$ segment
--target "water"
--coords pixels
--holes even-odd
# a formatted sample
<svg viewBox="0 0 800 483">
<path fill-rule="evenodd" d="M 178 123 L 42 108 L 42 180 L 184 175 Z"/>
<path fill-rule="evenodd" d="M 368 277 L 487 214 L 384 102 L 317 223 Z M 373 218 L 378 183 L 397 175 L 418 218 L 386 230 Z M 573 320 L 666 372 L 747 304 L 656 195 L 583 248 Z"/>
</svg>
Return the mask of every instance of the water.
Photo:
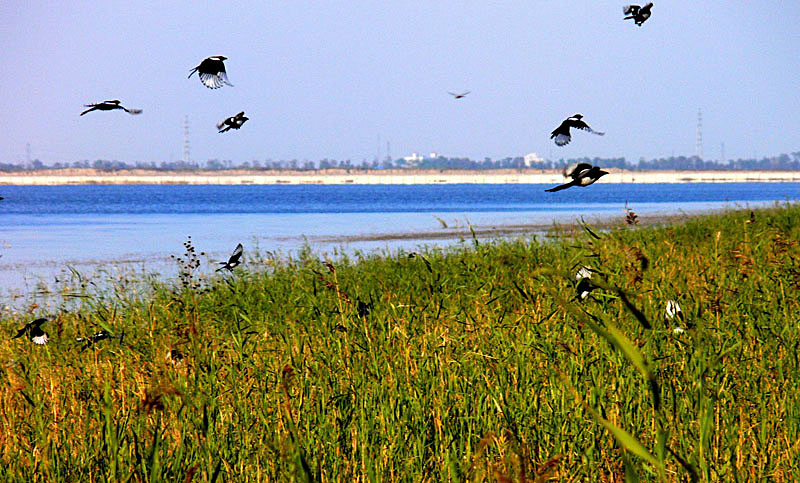
<svg viewBox="0 0 800 483">
<path fill-rule="evenodd" d="M 188 234 L 197 250 L 206 252 L 209 265 L 223 259 L 241 241 L 246 255 L 254 249 L 292 254 L 306 244 L 319 253 L 340 249 L 350 253 L 403 248 L 411 250 L 420 245 L 443 245 L 460 242 L 455 232 L 463 232 L 470 223 L 476 230 L 521 225 L 547 225 L 553 222 L 571 222 L 583 216 L 588 220 L 625 216 L 625 203 L 640 216 L 697 212 L 800 199 L 800 183 L 713 183 L 709 184 L 598 184 L 586 189 L 575 188 L 556 193 L 544 193 L 545 185 L 370 185 L 188 186 L 184 185 L 116 186 L 0 186 L 0 263 L 0 296 L 28 295 L 69 274 L 68 265 L 83 274 L 100 270 L 106 273 L 130 269 L 174 275 L 177 266 L 169 255 L 181 255 Z"/>
</svg>

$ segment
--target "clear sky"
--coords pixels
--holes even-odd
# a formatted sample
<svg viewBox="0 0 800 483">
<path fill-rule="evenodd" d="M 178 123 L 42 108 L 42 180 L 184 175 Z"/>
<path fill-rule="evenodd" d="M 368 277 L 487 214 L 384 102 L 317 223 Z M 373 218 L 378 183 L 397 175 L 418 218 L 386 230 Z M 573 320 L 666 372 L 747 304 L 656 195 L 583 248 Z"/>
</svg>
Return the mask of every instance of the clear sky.
<svg viewBox="0 0 800 483">
<path fill-rule="evenodd" d="M 0 146 L 0 162 L 23 162 L 29 141 L 32 156 L 45 162 L 108 159 L 130 162 L 181 160 L 184 115 L 190 116 L 192 160 L 350 159 L 354 162 L 386 155 L 387 140 L 394 158 L 417 152 L 458 156 L 499 158 L 536 152 L 545 157 L 659 157 L 694 153 L 698 107 L 702 109 L 705 158 L 718 159 L 723 141 L 727 158 L 765 156 L 800 150 L 800 1 L 655 1 L 652 17 L 640 28 L 622 18 L 622 2 L 596 1 L 313 1 L 199 2 L 101 1 L 37 2 L 23 0 L 0 2 L 0 50 L 4 55 L 0 96 L 4 125 Z M 188 72 L 205 57 L 224 54 L 232 87 L 209 90 Z M 577 132 L 569 146 L 555 147 L 548 135 L 564 118 L 577 112 L 604 137 Z M 117 98 L 126 106 L 145 110 L 137 117 L 115 110 L 78 116 L 85 103 Z M 250 120 L 241 130 L 218 134 L 214 124 L 244 109 Z M 454 100 L 446 91 L 473 91 L 466 99 Z"/>
</svg>

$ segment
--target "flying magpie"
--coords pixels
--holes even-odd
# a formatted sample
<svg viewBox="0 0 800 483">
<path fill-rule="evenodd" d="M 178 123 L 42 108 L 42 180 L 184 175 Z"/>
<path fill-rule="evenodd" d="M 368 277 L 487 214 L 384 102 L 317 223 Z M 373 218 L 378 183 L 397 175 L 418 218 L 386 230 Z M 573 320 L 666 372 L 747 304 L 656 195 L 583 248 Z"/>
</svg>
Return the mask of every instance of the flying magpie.
<svg viewBox="0 0 800 483">
<path fill-rule="evenodd" d="M 447 92 L 455 98 L 453 99 L 459 99 L 463 98 L 469 94 L 470 92 L 471 91 L 466 91 L 462 93 L 457 93 L 449 92 L 449 91 Z"/>
<path fill-rule="evenodd" d="M 235 267 L 241 263 L 241 259 L 243 252 L 243 247 L 241 243 L 239 243 L 229 258 L 228 262 L 219 262 L 222 266 L 215 271 L 226 269 L 232 272 Z"/>
<path fill-rule="evenodd" d="M 51 319 L 47 317 L 43 318 L 39 318 L 27 324 L 17 332 L 13 339 L 19 338 L 27 333 L 28 337 L 34 344 L 41 345 L 47 344 L 48 340 L 48 335 L 40 326 Z"/>
<path fill-rule="evenodd" d="M 568 144 L 571 140 L 570 127 L 583 130 L 601 136 L 606 133 L 592 130 L 582 119 L 582 114 L 575 114 L 562 122 L 556 129 L 551 132 L 551 139 L 555 139 L 556 145 L 561 146 Z"/>
<path fill-rule="evenodd" d="M 221 88 L 223 84 L 233 86 L 228 80 L 224 64 L 224 62 L 227 58 L 223 56 L 213 56 L 203 60 L 198 66 L 191 70 L 189 77 L 191 77 L 196 71 L 202 83 L 207 87 L 211 89 Z"/>
<path fill-rule="evenodd" d="M 240 129 L 241 127 L 249 118 L 244 115 L 244 110 L 234 116 L 228 118 L 217 124 L 217 128 L 220 134 L 231 129 Z"/>
<path fill-rule="evenodd" d="M 608 174 L 608 172 L 601 169 L 597 166 L 593 166 L 588 163 L 581 163 L 564 170 L 564 176 L 572 178 L 572 181 L 546 190 L 548 192 L 554 192 L 569 188 L 573 186 L 578 186 L 583 187 L 591 185 L 604 175 Z"/>
<path fill-rule="evenodd" d="M 143 111 L 140 109 L 129 109 L 124 107 L 120 104 L 120 100 L 108 100 L 103 102 L 94 104 L 86 104 L 83 106 L 90 107 L 79 115 L 82 116 L 87 113 L 96 110 L 107 111 L 119 109 L 133 115 L 139 114 Z"/>
<path fill-rule="evenodd" d="M 624 18 L 626 19 L 633 19 L 636 25 L 641 27 L 641 26 L 646 20 L 650 18 L 651 14 L 651 9 L 654 3 L 650 2 L 645 5 L 646 6 L 641 7 L 638 5 L 627 5 L 623 7 L 624 15 L 629 15 Z"/>
</svg>

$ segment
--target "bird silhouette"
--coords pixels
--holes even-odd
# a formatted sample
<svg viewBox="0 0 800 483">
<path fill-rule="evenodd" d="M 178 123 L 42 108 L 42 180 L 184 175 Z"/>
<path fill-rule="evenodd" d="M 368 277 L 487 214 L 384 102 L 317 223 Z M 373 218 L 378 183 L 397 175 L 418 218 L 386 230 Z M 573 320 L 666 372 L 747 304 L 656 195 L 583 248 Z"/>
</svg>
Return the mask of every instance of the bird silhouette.
<svg viewBox="0 0 800 483">
<path fill-rule="evenodd" d="M 250 118 L 244 116 L 244 110 L 233 116 L 228 118 L 217 124 L 217 128 L 220 134 L 231 129 L 240 129 L 243 124 Z"/>
<path fill-rule="evenodd" d="M 455 99 L 459 99 L 463 98 L 469 94 L 470 94 L 470 91 L 466 91 L 462 93 L 457 93 L 449 92 L 449 91 L 447 92 L 455 98 Z"/>
<path fill-rule="evenodd" d="M 556 129 L 551 132 L 551 139 L 555 139 L 556 145 L 561 146 L 568 144 L 571 140 L 570 128 L 580 129 L 601 136 L 602 136 L 606 133 L 592 130 L 582 119 L 584 117 L 580 114 L 575 114 L 562 122 Z"/>
<path fill-rule="evenodd" d="M 191 77 L 196 71 L 202 83 L 207 87 L 211 89 L 217 89 L 221 87 L 225 84 L 233 86 L 228 80 L 224 64 L 228 57 L 220 56 L 213 56 L 203 60 L 198 66 L 191 70 L 189 77 Z"/>
<path fill-rule="evenodd" d="M 103 330 L 96 333 L 91 336 L 85 338 L 81 337 L 76 338 L 76 342 L 85 342 L 85 344 L 81 350 L 81 352 L 99 341 L 111 338 L 116 338 L 120 340 L 120 344 L 123 341 L 125 334 L 123 331 L 120 335 L 111 335 L 107 330 Z"/>
<path fill-rule="evenodd" d="M 40 326 L 51 319 L 48 316 L 43 318 L 39 318 L 27 324 L 17 332 L 17 334 L 11 339 L 15 339 L 27 334 L 29 338 L 34 344 L 41 345 L 47 344 L 49 339 L 47 333 Z"/>
<path fill-rule="evenodd" d="M 82 112 L 81 112 L 80 116 L 92 111 L 98 110 L 103 111 L 107 111 L 119 109 L 133 115 L 139 114 L 143 111 L 140 109 L 130 109 L 126 108 L 121 105 L 119 100 L 108 100 L 103 102 L 94 104 L 85 104 L 84 106 L 89 108 Z"/>
<path fill-rule="evenodd" d="M 597 166 L 593 166 L 588 163 L 579 163 L 579 164 L 564 170 L 564 176 L 573 179 L 569 182 L 546 190 L 548 192 L 554 192 L 569 188 L 573 186 L 578 186 L 582 187 L 589 186 L 608 173 Z"/>
<path fill-rule="evenodd" d="M 646 6 L 641 7 L 638 5 L 627 5 L 623 7 L 623 11 L 625 15 L 628 15 L 623 19 L 633 19 L 636 25 L 640 27 L 646 20 L 650 18 L 651 14 L 651 9 L 654 3 L 650 2 L 645 5 Z"/>
<path fill-rule="evenodd" d="M 241 263 L 241 258 L 243 254 L 243 247 L 241 243 L 239 243 L 229 258 L 228 262 L 219 262 L 222 266 L 215 271 L 226 269 L 232 272 L 235 267 Z"/>
</svg>

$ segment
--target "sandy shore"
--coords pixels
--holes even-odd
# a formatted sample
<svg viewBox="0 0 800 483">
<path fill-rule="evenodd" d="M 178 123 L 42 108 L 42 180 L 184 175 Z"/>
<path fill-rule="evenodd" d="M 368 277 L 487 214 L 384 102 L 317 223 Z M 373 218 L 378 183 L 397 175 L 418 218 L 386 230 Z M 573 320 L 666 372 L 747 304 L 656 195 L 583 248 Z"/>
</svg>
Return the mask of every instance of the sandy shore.
<svg viewBox="0 0 800 483">
<path fill-rule="evenodd" d="M 370 171 L 352 170 L 330 170 L 309 172 L 297 171 L 254 171 L 234 170 L 222 172 L 217 171 L 165 172 L 142 170 L 107 171 L 91 169 L 66 169 L 8 173 L 0 173 L 0 185 L 86 185 L 91 184 L 110 185 L 155 184 L 225 185 L 323 184 L 327 185 L 346 184 L 556 184 L 564 181 L 560 170 L 478 170 L 474 171 L 458 170 L 443 171 L 435 170 L 374 170 Z M 609 168 L 609 174 L 602 179 L 601 183 L 681 183 L 704 182 L 800 182 L 800 171 L 631 171 Z"/>
</svg>

